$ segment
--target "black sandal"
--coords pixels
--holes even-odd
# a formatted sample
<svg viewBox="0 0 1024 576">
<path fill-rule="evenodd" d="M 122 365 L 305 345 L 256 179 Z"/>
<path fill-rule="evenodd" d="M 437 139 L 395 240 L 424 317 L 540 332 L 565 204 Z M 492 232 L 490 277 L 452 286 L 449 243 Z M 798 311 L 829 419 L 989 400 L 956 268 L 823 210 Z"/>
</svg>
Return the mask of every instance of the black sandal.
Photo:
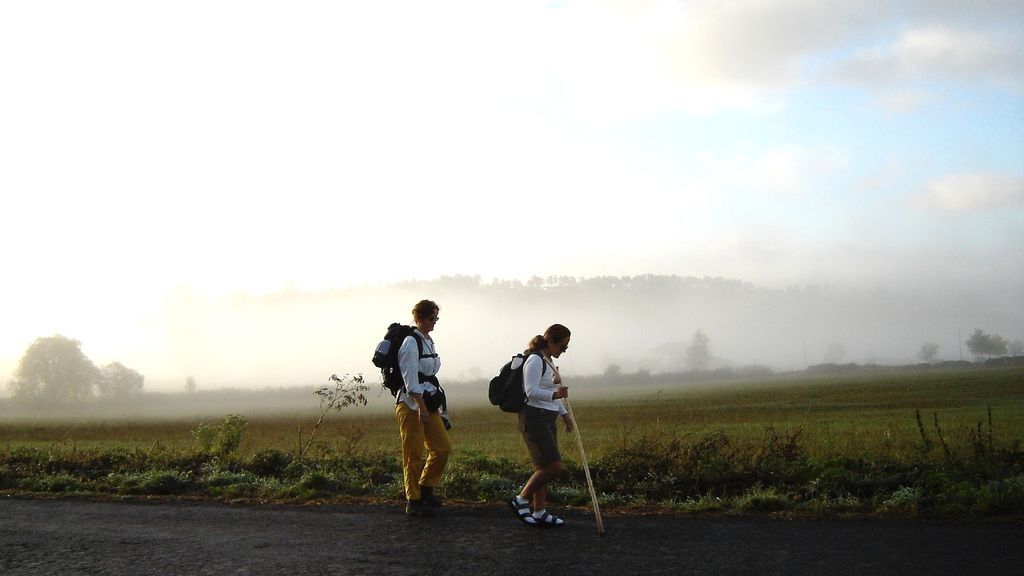
<svg viewBox="0 0 1024 576">
<path fill-rule="evenodd" d="M 530 504 L 528 501 L 524 503 L 520 504 L 517 496 L 513 496 L 513 498 L 509 500 L 509 504 L 518 518 L 528 525 L 534 526 L 538 525 L 538 521 L 533 517 L 530 511 Z"/>
<path fill-rule="evenodd" d="M 540 518 L 534 518 L 537 526 L 546 527 L 560 527 L 565 524 L 564 520 L 553 515 L 545 511 Z"/>
</svg>

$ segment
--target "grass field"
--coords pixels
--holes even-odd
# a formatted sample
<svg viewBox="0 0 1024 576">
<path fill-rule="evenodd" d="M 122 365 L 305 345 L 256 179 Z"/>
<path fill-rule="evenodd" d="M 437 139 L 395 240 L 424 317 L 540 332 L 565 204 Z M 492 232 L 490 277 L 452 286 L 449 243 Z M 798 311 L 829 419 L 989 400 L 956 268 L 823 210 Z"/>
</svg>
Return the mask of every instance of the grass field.
<svg viewBox="0 0 1024 576">
<path fill-rule="evenodd" d="M 572 405 L 599 486 L 612 504 L 629 502 L 716 509 L 707 499 L 730 497 L 734 508 L 757 508 L 763 500 L 786 509 L 817 498 L 819 507 L 849 506 L 852 499 L 876 509 L 884 502 L 908 500 L 916 508 L 929 505 L 928 490 L 965 490 L 968 483 L 978 494 L 973 502 L 997 497 L 998 503 L 984 505 L 979 513 L 1024 511 L 1024 367 L 932 371 L 882 371 L 828 378 L 799 376 L 762 381 L 655 387 L 602 387 L 590 379 L 575 388 Z M 70 421 L 63 419 L 0 419 L 0 488 L 23 489 L 31 484 L 13 463 L 29 451 L 51 460 L 76 454 L 118 453 L 158 459 L 166 469 L 167 461 L 205 454 L 193 432 L 203 423 L 216 424 L 224 416 Z M 455 452 L 446 481 L 450 495 L 483 499 L 512 487 L 527 470 L 525 450 L 515 428 L 515 416 L 477 402 L 460 409 L 460 397 L 477 398 L 482 393 L 475 388 L 453 386 L 449 391 L 452 407 L 452 441 Z M 386 463 L 386 471 L 359 473 L 379 476 L 373 493 L 393 496 L 399 443 L 396 426 L 383 398 L 375 410 L 352 406 L 329 414 L 301 471 L 280 471 L 281 480 L 260 490 L 292 496 L 326 493 L 288 490 L 284 477 L 306 478 L 311 472 L 325 475 L 319 482 L 335 491 L 358 474 L 337 472 L 341 458 L 369 459 Z M 246 413 L 240 399 L 237 411 L 247 420 L 235 449 L 220 455 L 217 466 L 239 473 L 271 452 L 291 463 L 301 438 L 308 436 L 317 415 L 316 398 L 310 395 L 310 409 L 302 414 Z M 561 440 L 568 469 L 564 499 L 582 504 L 575 440 L 563 432 Z M 93 481 L 65 470 L 66 481 L 86 492 Z M 935 507 L 951 513 L 978 508 L 961 497 L 958 505 Z M 194 464 L 188 487 L 207 470 Z M 367 494 L 365 481 L 355 492 Z M 997 496 L 980 494 L 995 489 Z"/>
<path fill-rule="evenodd" d="M 916 449 L 922 441 L 914 412 L 920 410 L 928 432 L 934 432 L 935 416 L 948 440 L 959 445 L 981 424 L 987 434 L 989 407 L 992 412 L 994 440 L 1005 444 L 1024 437 L 1024 368 L 913 373 L 899 372 L 842 377 L 706 384 L 698 386 L 583 391 L 572 405 L 589 453 L 599 457 L 631 437 L 654 433 L 688 436 L 720 430 L 740 442 L 759 442 L 768 426 L 780 432 L 801 432 L 802 443 L 811 455 L 868 455 L 898 457 Z M 188 450 L 194 443 L 191 433 L 200 422 L 218 421 L 220 417 L 177 417 L 173 418 L 123 419 L 74 421 L 64 418 L 35 421 L 0 422 L 0 444 L 46 446 L 55 443 L 72 443 L 79 447 L 150 448 L 156 443 L 173 450 Z M 516 417 L 475 401 L 459 409 L 460 394 L 475 399 L 479 390 L 456 388 L 450 392 L 454 428 L 451 432 L 455 449 L 493 456 L 519 457 L 525 453 L 515 425 Z M 356 442 L 372 451 L 398 449 L 395 420 L 387 408 L 371 410 L 351 406 L 342 411 L 329 413 L 318 435 L 320 442 L 340 448 Z M 255 415 L 247 414 L 243 399 L 223 409 L 243 415 L 249 422 L 239 451 L 244 455 L 268 449 L 293 450 L 298 443 L 300 426 L 308 433 L 316 419 L 316 397 L 310 394 L 307 414 L 272 415 L 264 408 Z M 566 450 L 576 449 L 570 438 L 563 438 Z"/>
</svg>

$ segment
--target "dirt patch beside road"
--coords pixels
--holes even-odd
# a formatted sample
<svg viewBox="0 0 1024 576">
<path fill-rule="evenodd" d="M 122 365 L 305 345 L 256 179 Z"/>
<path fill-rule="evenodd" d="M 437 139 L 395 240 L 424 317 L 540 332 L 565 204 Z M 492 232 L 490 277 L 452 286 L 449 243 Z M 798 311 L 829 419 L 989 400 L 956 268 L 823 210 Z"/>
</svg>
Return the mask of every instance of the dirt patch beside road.
<svg viewBox="0 0 1024 576">
<path fill-rule="evenodd" d="M 236 506 L 212 503 L 106 502 L 0 498 L 0 574 L 372 574 L 389 575 L 436 574 L 489 575 L 544 573 L 557 574 L 664 574 L 921 575 L 1014 574 L 1024 566 L 1024 525 L 1018 522 L 974 522 L 889 519 L 783 520 L 760 517 L 616 516 L 605 519 L 606 535 L 597 536 L 591 516 L 571 511 L 565 515 L 569 525 L 560 529 L 537 529 L 520 524 L 504 506 L 448 506 L 436 518 L 406 518 L 398 505 L 318 506 Z"/>
</svg>

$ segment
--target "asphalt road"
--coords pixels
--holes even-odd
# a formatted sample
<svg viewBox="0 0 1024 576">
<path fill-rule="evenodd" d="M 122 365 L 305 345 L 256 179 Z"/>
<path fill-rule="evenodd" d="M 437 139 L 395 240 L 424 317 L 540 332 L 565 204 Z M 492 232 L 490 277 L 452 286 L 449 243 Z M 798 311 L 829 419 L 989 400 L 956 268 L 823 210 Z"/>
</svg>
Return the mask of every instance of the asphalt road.
<svg viewBox="0 0 1024 576">
<path fill-rule="evenodd" d="M 564 514 L 569 524 L 561 529 L 537 529 L 518 523 L 505 506 L 447 506 L 437 518 L 406 518 L 397 505 L 332 506 L 232 505 L 209 503 L 38 500 L 4 497 L 0 499 L 0 575 L 76 574 L 379 574 L 383 575 L 448 574 L 497 576 L 507 574 L 649 574 L 922 575 L 1024 575 L 1024 525 L 1020 522 L 986 522 L 886 519 L 785 520 L 762 517 L 664 516 L 617 515 L 604 518 L 606 534 L 597 536 L 593 518 L 581 511 Z"/>
</svg>

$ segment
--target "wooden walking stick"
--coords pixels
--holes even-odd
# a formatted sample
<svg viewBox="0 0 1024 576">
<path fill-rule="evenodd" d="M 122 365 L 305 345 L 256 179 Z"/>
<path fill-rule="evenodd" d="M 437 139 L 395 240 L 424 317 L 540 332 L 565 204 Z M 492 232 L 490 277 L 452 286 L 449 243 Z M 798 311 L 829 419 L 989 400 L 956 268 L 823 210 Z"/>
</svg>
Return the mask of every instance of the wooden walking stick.
<svg viewBox="0 0 1024 576">
<path fill-rule="evenodd" d="M 597 531 L 599 535 L 603 535 L 604 531 L 598 500 L 590 472 L 581 436 L 568 397 L 561 398 L 567 410 L 575 435 L 591 498 L 595 516 Z M 556 367 L 552 366 L 556 374 L 558 374 Z"/>
<path fill-rule="evenodd" d="M 604 530 L 598 500 L 591 476 L 579 429 L 576 423 L 568 398 L 562 398 L 572 423 L 585 474 L 586 479 L 591 497 L 594 510 L 597 529 L 598 534 L 603 534 Z"/>
</svg>

